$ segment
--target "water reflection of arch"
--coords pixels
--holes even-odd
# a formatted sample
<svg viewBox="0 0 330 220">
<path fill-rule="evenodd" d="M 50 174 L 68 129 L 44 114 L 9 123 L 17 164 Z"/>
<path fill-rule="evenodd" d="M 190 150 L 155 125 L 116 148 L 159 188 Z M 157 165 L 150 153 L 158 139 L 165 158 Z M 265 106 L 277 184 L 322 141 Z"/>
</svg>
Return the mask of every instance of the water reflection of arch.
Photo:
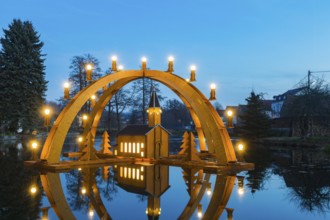
<svg viewBox="0 0 330 220">
<path fill-rule="evenodd" d="M 64 194 L 60 179 L 59 173 L 48 173 L 41 175 L 41 182 L 52 208 L 53 208 L 59 219 L 75 219 L 75 218 L 68 204 Z M 203 219 L 218 219 L 221 215 L 226 207 L 234 186 L 236 176 L 217 175 L 212 195 L 207 208 L 203 216 Z M 195 193 L 191 197 L 178 219 L 184 220 L 190 218 L 197 208 L 206 191 L 207 185 L 209 182 L 211 174 L 205 174 L 202 172 L 203 177 L 200 185 L 195 189 Z M 111 219 L 111 218 L 106 209 L 100 196 L 98 188 L 95 181 L 91 186 L 91 190 L 87 190 L 87 194 L 93 207 L 100 219 Z M 91 171 L 87 173 L 86 181 L 91 178 L 95 178 Z"/>
<path fill-rule="evenodd" d="M 100 89 L 112 82 L 122 80 L 128 82 L 135 79 L 146 77 L 159 81 L 170 88 L 177 93 L 184 97 L 196 114 L 197 119 L 198 118 L 207 141 L 208 141 L 209 152 L 215 153 L 217 158 L 220 163 L 225 164 L 230 161 L 236 161 L 236 156 L 228 133 L 221 119 L 206 97 L 194 86 L 190 83 L 188 83 L 182 78 L 167 72 L 152 70 L 129 70 L 108 75 L 92 83 L 87 87 L 78 93 L 62 111 L 56 120 L 47 138 L 42 151 L 40 159 L 49 163 L 55 163 L 59 161 L 62 148 L 66 135 L 70 127 L 72 122 L 84 104 L 88 101 L 90 97 Z"/>
<path fill-rule="evenodd" d="M 44 190 L 49 201 L 51 206 L 54 210 L 59 219 L 72 220 L 76 219 L 73 214 L 68 204 L 64 194 L 60 179 L 59 173 L 52 173 L 48 172 L 48 173 L 40 175 L 41 182 Z M 87 193 L 94 210 L 95 210 L 100 219 L 104 220 L 108 220 L 112 219 L 108 213 L 100 196 L 98 188 L 95 182 L 90 186 L 92 190 L 87 190 Z M 87 178 L 90 178 L 90 171 Z"/>
<path fill-rule="evenodd" d="M 202 219 L 217 219 L 220 217 L 224 210 L 232 192 L 236 178 L 236 176 L 221 175 L 217 175 L 213 192 L 208 206 Z M 204 195 L 208 184 L 210 179 L 210 174 L 204 174 L 204 178 L 201 185 L 197 185 L 198 191 L 195 195 L 191 195 L 190 199 L 187 204 L 185 208 L 181 214 L 178 219 L 183 220 L 189 220 L 197 208 L 200 202 Z"/>
</svg>

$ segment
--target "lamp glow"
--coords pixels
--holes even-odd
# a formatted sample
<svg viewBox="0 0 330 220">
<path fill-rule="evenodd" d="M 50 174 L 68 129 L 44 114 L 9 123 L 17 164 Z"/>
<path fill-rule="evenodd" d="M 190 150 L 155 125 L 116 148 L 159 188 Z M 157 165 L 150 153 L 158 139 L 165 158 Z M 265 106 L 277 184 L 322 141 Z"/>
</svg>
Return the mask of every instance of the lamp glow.
<svg viewBox="0 0 330 220">
<path fill-rule="evenodd" d="M 112 56 L 111 60 L 112 58 L 112 71 L 117 71 L 117 56 Z"/>
<path fill-rule="evenodd" d="M 33 149 L 37 149 L 38 145 L 38 143 L 34 141 L 33 143 L 32 141 L 32 147 Z"/>
<path fill-rule="evenodd" d="M 94 67 L 90 64 L 87 64 L 86 66 L 86 70 L 92 70 L 93 68 Z"/>
<path fill-rule="evenodd" d="M 239 144 L 238 147 L 239 152 L 240 151 L 244 150 L 244 145 L 243 144 Z"/>
<path fill-rule="evenodd" d="M 30 193 L 33 194 L 35 194 L 37 192 L 37 188 L 34 184 L 30 189 Z"/>
<path fill-rule="evenodd" d="M 172 56 L 171 55 L 168 59 L 168 72 L 173 72 L 174 70 L 173 66 L 174 66 L 173 62 L 174 64 L 174 57 Z"/>
<path fill-rule="evenodd" d="M 118 68 L 119 71 L 122 71 L 124 69 L 123 65 L 119 65 Z"/>
<path fill-rule="evenodd" d="M 230 110 L 229 111 L 228 109 L 227 114 L 230 118 L 233 114 L 234 113 Z"/>
<path fill-rule="evenodd" d="M 212 83 L 210 86 L 211 89 L 216 89 L 216 84 Z"/>
<path fill-rule="evenodd" d="M 142 60 L 142 70 L 146 70 L 147 66 L 147 58 L 146 57 L 142 57 L 141 62 Z"/>
<path fill-rule="evenodd" d="M 44 112 L 46 114 L 44 115 L 49 115 L 50 113 L 50 109 L 46 108 Z"/>
<path fill-rule="evenodd" d="M 84 196 L 85 195 L 87 191 L 85 187 L 82 187 L 81 192 Z"/>
<path fill-rule="evenodd" d="M 80 143 L 84 140 L 83 139 L 82 137 L 78 137 L 77 141 Z"/>
<path fill-rule="evenodd" d="M 194 65 L 193 64 L 190 68 L 190 80 L 191 82 L 195 82 L 196 80 L 196 66 Z"/>
<path fill-rule="evenodd" d="M 93 94 L 91 97 L 92 100 L 95 100 L 96 98 L 95 94 L 94 96 Z"/>
<path fill-rule="evenodd" d="M 70 86 L 69 82 L 66 82 L 63 84 L 64 88 L 69 88 Z"/>
</svg>

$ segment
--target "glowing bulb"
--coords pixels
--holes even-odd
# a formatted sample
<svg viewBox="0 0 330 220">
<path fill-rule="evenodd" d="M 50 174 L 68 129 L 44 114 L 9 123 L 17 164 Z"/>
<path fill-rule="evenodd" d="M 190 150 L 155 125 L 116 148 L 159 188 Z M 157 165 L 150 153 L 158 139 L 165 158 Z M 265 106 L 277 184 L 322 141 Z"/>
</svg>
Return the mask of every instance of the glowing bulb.
<svg viewBox="0 0 330 220">
<path fill-rule="evenodd" d="M 95 100 L 96 98 L 95 94 L 94 96 L 93 94 L 91 97 L 92 100 Z"/>
<path fill-rule="evenodd" d="M 46 114 L 44 115 L 49 115 L 50 113 L 50 109 L 46 108 L 48 109 L 45 109 L 44 113 Z"/>
<path fill-rule="evenodd" d="M 193 64 L 190 68 L 191 71 L 195 71 L 196 70 L 196 66 L 194 65 Z"/>
<path fill-rule="evenodd" d="M 83 140 L 83 138 L 82 137 L 78 137 L 78 142 L 80 142 L 80 144 Z"/>
<path fill-rule="evenodd" d="M 210 87 L 210 88 L 214 90 L 215 88 L 216 90 L 216 84 L 212 83 Z"/>
<path fill-rule="evenodd" d="M 186 78 L 186 81 L 189 82 L 191 80 L 188 78 Z"/>
<path fill-rule="evenodd" d="M 168 61 L 173 62 L 174 61 L 174 57 L 173 56 L 169 56 Z"/>
<path fill-rule="evenodd" d="M 83 120 L 87 120 L 88 118 L 88 116 L 87 115 L 83 115 Z"/>
<path fill-rule="evenodd" d="M 117 61 L 117 56 L 112 56 L 111 60 L 113 61 Z"/>
<path fill-rule="evenodd" d="M 242 196 L 244 193 L 244 189 L 240 187 L 238 190 L 238 194 Z"/>
<path fill-rule="evenodd" d="M 69 88 L 70 86 L 71 85 L 67 82 L 64 83 L 64 88 Z"/>
<path fill-rule="evenodd" d="M 36 186 L 32 186 L 30 189 L 31 194 L 35 194 L 37 191 L 37 187 Z"/>
<path fill-rule="evenodd" d="M 210 189 L 209 188 L 206 192 L 209 197 L 212 193 Z"/>
<path fill-rule="evenodd" d="M 202 218 L 202 212 L 198 212 L 197 214 L 198 218 Z"/>
<path fill-rule="evenodd" d="M 146 57 L 142 57 L 141 61 L 145 63 L 146 61 L 147 63 L 147 58 Z"/>
<path fill-rule="evenodd" d="M 32 148 L 35 149 L 36 149 L 38 145 L 37 142 L 33 142 L 32 144 Z"/>
<path fill-rule="evenodd" d="M 233 113 L 230 109 L 227 113 L 227 114 L 230 118 L 233 114 Z"/>
<path fill-rule="evenodd" d="M 238 146 L 238 150 L 241 151 L 244 149 L 244 145 L 243 144 L 239 144 Z"/>
<path fill-rule="evenodd" d="M 83 169 L 79 167 L 78 170 L 79 171 L 81 171 Z"/>
<path fill-rule="evenodd" d="M 92 217 L 94 216 L 94 211 L 92 210 L 89 211 L 89 216 Z"/>
<path fill-rule="evenodd" d="M 87 64 L 86 66 L 86 70 L 92 70 L 93 66 L 91 64 Z"/>
<path fill-rule="evenodd" d="M 119 69 L 120 71 L 124 69 L 123 65 L 119 65 L 118 67 L 118 71 Z"/>
</svg>

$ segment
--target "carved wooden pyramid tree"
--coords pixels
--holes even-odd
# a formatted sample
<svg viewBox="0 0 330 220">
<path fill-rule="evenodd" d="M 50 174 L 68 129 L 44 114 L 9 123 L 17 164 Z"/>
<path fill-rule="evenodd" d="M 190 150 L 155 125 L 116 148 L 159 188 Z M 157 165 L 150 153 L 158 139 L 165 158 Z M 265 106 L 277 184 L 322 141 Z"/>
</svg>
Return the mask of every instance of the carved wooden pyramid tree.
<svg viewBox="0 0 330 220">
<path fill-rule="evenodd" d="M 96 154 L 97 152 L 95 148 L 94 147 L 94 136 L 90 133 L 88 133 L 87 138 L 85 145 L 85 147 L 82 151 L 83 155 L 82 156 L 80 159 L 82 161 L 96 160 L 99 159 L 97 155 Z"/>
<path fill-rule="evenodd" d="M 196 191 L 198 175 L 195 174 L 199 171 L 196 169 L 183 169 L 182 175 L 183 173 L 183 178 L 187 187 L 187 191 L 190 196 L 194 196 L 196 195 Z"/>
<path fill-rule="evenodd" d="M 108 135 L 107 131 L 104 131 L 103 135 L 102 136 L 102 141 L 100 147 L 100 153 L 102 153 L 112 155 L 112 151 L 110 151 L 111 145 L 110 146 L 109 133 Z"/>
<path fill-rule="evenodd" d="M 185 155 L 184 160 L 189 161 L 198 161 L 201 159 L 197 156 L 198 152 L 195 147 L 196 145 L 194 138 L 195 138 L 192 132 L 189 133 L 189 135 L 186 131 L 183 136 L 182 144 L 180 148 L 183 149 L 178 153 Z"/>
<path fill-rule="evenodd" d="M 186 149 L 188 148 L 189 140 L 189 136 L 188 132 L 184 132 L 182 141 L 182 145 L 180 146 L 181 150 L 178 154 L 181 155 L 185 154 Z"/>
<path fill-rule="evenodd" d="M 102 167 L 102 172 L 103 170 L 102 174 L 103 180 L 106 181 L 108 180 L 110 170 L 110 166 L 106 166 Z"/>
</svg>

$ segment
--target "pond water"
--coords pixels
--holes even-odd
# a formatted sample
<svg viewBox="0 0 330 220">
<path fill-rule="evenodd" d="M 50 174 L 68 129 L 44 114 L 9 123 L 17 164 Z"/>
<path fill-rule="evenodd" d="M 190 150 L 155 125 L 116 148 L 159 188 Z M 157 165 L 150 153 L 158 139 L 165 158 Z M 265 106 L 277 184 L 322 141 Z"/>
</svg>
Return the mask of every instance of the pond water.
<svg viewBox="0 0 330 220">
<path fill-rule="evenodd" d="M 239 158 L 243 160 L 255 163 L 256 167 L 254 171 L 246 171 L 235 174 L 224 174 L 220 175 L 204 173 L 200 170 L 156 165 L 152 166 L 139 165 L 119 164 L 103 167 L 86 167 L 78 168 L 62 173 L 42 173 L 24 168 L 23 161 L 31 159 L 31 154 L 24 144 L 18 143 L 4 144 L 3 142 L 0 146 L 0 219 L 68 219 L 72 218 L 81 219 L 179 219 L 236 219 L 297 219 L 301 220 L 320 219 L 330 219 L 330 170 L 329 155 L 325 155 L 322 151 L 314 149 L 287 148 L 251 146 Z M 172 142 L 171 152 L 176 152 L 181 142 Z M 67 142 L 66 149 L 74 147 Z"/>
</svg>

